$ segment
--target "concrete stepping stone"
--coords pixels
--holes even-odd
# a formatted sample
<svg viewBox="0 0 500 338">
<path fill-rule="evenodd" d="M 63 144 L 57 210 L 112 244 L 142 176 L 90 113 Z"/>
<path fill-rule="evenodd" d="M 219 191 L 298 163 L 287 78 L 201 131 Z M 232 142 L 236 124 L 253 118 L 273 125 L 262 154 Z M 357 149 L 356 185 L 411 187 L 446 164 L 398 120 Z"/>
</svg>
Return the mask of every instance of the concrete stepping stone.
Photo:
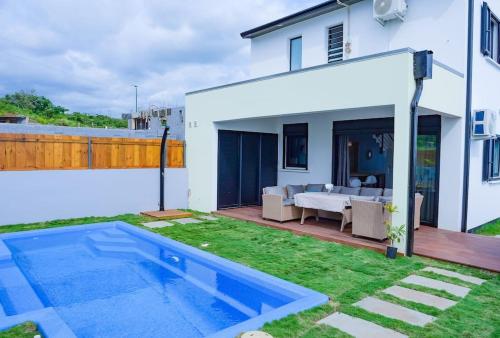
<svg viewBox="0 0 500 338">
<path fill-rule="evenodd" d="M 396 297 L 401 299 L 418 303 L 444 310 L 450 307 L 455 305 L 457 302 L 441 297 L 440 297 L 423 292 L 410 289 L 398 286 L 392 286 L 382 291 L 385 293 Z"/>
<path fill-rule="evenodd" d="M 389 329 L 368 321 L 337 312 L 317 322 L 319 324 L 324 324 L 340 330 L 356 338 L 407 338 L 407 336 L 396 331 Z"/>
<path fill-rule="evenodd" d="M 205 216 L 200 216 L 199 218 L 210 221 L 214 221 L 218 220 L 218 218 L 213 216 L 207 215 Z"/>
<path fill-rule="evenodd" d="M 179 219 L 175 219 L 174 221 L 181 224 L 190 224 L 201 223 L 202 221 L 192 218 L 181 218 Z"/>
<path fill-rule="evenodd" d="M 173 226 L 173 224 L 169 222 L 163 221 L 153 221 L 155 222 L 142 223 L 143 226 L 153 229 L 158 228 L 168 227 Z"/>
<path fill-rule="evenodd" d="M 425 277 L 416 275 L 410 275 L 401 281 L 405 283 L 418 285 L 438 290 L 445 291 L 449 293 L 458 297 L 464 297 L 470 292 L 470 288 L 465 287 Z"/>
<path fill-rule="evenodd" d="M 390 318 L 399 320 L 413 325 L 422 327 L 436 319 L 435 317 L 392 303 L 385 301 L 372 297 L 366 297 L 360 301 L 354 304 L 354 305 L 363 309 L 367 311 L 371 312 Z"/>
<path fill-rule="evenodd" d="M 427 267 L 422 270 L 425 271 L 431 272 L 445 276 L 450 277 L 456 278 L 466 282 L 472 283 L 478 285 L 480 285 L 486 281 L 483 279 L 471 276 L 465 275 L 455 272 L 443 269 L 432 267 Z"/>
<path fill-rule="evenodd" d="M 273 338 L 271 335 L 265 332 L 261 331 L 249 331 L 244 333 L 243 333 L 240 338 Z"/>
</svg>

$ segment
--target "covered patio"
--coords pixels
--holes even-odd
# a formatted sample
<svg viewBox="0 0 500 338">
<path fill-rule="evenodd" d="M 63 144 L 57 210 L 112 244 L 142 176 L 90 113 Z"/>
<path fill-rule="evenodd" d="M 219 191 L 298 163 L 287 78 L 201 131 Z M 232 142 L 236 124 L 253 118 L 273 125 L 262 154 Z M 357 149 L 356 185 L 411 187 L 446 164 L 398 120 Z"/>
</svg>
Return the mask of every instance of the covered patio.
<svg viewBox="0 0 500 338">
<path fill-rule="evenodd" d="M 417 255 L 497 272 L 500 272 L 500 239 L 496 238 L 439 229 L 427 226 L 422 226 L 415 233 L 414 253 Z M 216 211 L 219 215 L 252 222 L 265 226 L 292 232 L 298 235 L 311 236 L 326 241 L 338 243 L 360 248 L 370 249 L 381 253 L 385 252 L 386 242 L 380 242 L 351 236 L 351 229 L 348 225 L 344 231 L 340 232 L 340 221 L 321 218 L 317 221 L 313 218 L 307 219 L 303 226 L 299 220 L 282 223 L 263 219 L 261 207 L 256 206 L 222 210 Z"/>
<path fill-rule="evenodd" d="M 413 50 L 405 49 L 388 53 L 261 78 L 190 93 L 186 95 L 187 117 L 187 142 L 193 150 L 187 154 L 190 191 L 189 208 L 204 211 L 232 212 L 221 209 L 260 205 L 263 187 L 330 183 L 348 187 L 347 177 L 357 177 L 366 184 L 368 176 L 376 176 L 375 188 L 393 189 L 392 198 L 400 213 L 393 214 L 393 223 L 398 225 L 407 223 L 408 199 L 410 128 L 410 106 L 415 87 L 413 72 Z M 440 170 L 447 173 L 431 188 L 447 187 L 423 202 L 435 207 L 430 218 L 433 224 L 446 229 L 455 229 L 459 223 L 460 211 L 461 172 L 456 169 L 461 162 L 461 153 L 455 142 L 462 129 L 463 106 L 453 98 L 462 90 L 463 76 L 440 64 L 435 63 L 433 80 L 427 82 L 420 105 L 420 114 L 435 117 L 440 124 L 435 139 L 443 150 L 439 155 L 433 147 L 429 153 L 440 165 Z M 339 163 L 342 157 L 338 149 L 341 142 L 354 146 L 351 158 L 359 160 L 350 164 L 350 172 L 344 171 L 341 176 L 345 182 L 339 183 Z M 366 243 L 345 233 L 335 235 L 337 240 L 343 239 L 352 243 Z M 380 161 L 379 165 L 367 168 L 362 161 L 368 158 L 372 162 Z M 355 127 L 364 122 L 363 137 Z M 402 239 L 399 250 L 404 253 L 406 240 Z M 253 214 L 252 220 L 258 223 L 265 221 Z M 299 150 L 307 147 L 307 151 L 287 152 L 292 147 Z M 380 247 L 380 243 L 374 243 L 373 247 Z"/>
</svg>

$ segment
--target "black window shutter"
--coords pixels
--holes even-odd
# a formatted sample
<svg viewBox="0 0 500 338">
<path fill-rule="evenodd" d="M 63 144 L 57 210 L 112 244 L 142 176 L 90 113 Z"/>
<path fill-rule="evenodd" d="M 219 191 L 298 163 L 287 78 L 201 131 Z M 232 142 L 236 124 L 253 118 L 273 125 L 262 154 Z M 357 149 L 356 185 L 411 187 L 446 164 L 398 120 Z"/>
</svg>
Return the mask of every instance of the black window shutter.
<svg viewBox="0 0 500 338">
<path fill-rule="evenodd" d="M 490 140 L 485 140 L 484 142 L 483 155 L 483 182 L 487 182 L 490 178 L 491 168 L 491 160 L 492 162 L 491 153 L 491 145 L 492 141 Z"/>
<path fill-rule="evenodd" d="M 483 55 L 487 56 L 491 56 L 491 43 L 490 45 L 491 37 L 491 12 L 486 2 L 483 2 L 481 16 L 481 51 Z"/>
</svg>

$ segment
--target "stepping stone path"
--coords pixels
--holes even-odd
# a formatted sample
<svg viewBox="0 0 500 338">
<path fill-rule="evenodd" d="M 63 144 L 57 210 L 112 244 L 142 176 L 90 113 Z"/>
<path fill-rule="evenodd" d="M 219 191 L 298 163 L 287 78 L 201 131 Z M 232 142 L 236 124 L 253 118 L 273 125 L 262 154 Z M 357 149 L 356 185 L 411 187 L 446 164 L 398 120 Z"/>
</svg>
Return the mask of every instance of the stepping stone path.
<svg viewBox="0 0 500 338">
<path fill-rule="evenodd" d="M 387 317 L 403 321 L 410 324 L 422 327 L 436 319 L 435 317 L 392 303 L 372 297 L 367 297 L 362 300 L 354 304 L 354 305 L 370 312 L 376 313 Z"/>
<path fill-rule="evenodd" d="M 416 275 L 411 275 L 402 280 L 402 282 L 426 287 L 433 289 L 444 291 L 461 298 L 465 297 L 469 293 L 470 289 L 469 288 L 434 279 Z"/>
<path fill-rule="evenodd" d="M 431 272 L 445 276 L 456 278 L 466 282 L 473 283 L 473 284 L 480 285 L 486 281 L 484 280 L 476 277 L 464 275 L 456 272 L 451 271 L 433 267 L 427 267 L 422 270 L 422 271 L 426 271 Z"/>
<path fill-rule="evenodd" d="M 382 291 L 385 293 L 397 297 L 401 299 L 418 303 L 444 310 L 450 307 L 455 305 L 457 302 L 441 297 L 440 297 L 423 292 L 410 289 L 399 286 L 392 286 Z"/>
<path fill-rule="evenodd" d="M 335 313 L 319 321 L 318 324 L 325 324 L 336 328 L 356 338 L 407 338 L 408 336 L 365 320 L 347 315 L 342 313 Z"/>
<path fill-rule="evenodd" d="M 141 224 L 144 225 L 144 226 L 152 229 L 159 228 L 168 227 L 173 226 L 173 224 L 169 222 L 163 221 L 157 221 L 153 222 L 143 223 Z"/>
<path fill-rule="evenodd" d="M 201 223 L 202 221 L 192 218 L 183 218 L 179 219 L 175 219 L 174 221 L 181 224 L 188 224 Z"/>
<path fill-rule="evenodd" d="M 213 216 L 205 215 L 207 216 L 200 216 L 199 218 L 210 221 L 214 221 L 218 220 L 218 218 Z"/>
<path fill-rule="evenodd" d="M 335 313 L 317 322 L 319 324 L 329 325 L 355 337 L 382 338 L 396 338 L 407 337 L 406 335 L 360 318 L 353 317 L 349 315 L 341 313 Z M 411 309 L 401 305 L 369 296 L 354 304 L 353 305 L 369 312 L 405 322 L 409 324 L 422 327 L 434 321 L 436 317 Z M 391 295 L 400 299 L 429 306 L 434 307 L 440 310 L 445 310 L 457 303 L 456 301 L 400 286 L 395 285 L 381 291 L 386 294 Z M 402 280 L 402 282 L 421 286 L 432 289 L 445 291 L 451 294 L 462 298 L 466 296 L 471 289 L 466 287 L 461 286 L 431 278 L 415 275 L 410 275 Z M 441 275 L 455 278 L 478 285 L 482 284 L 486 281 L 476 277 L 464 275 L 451 271 L 443 269 L 431 267 L 426 267 L 422 271 L 432 272 Z"/>
</svg>

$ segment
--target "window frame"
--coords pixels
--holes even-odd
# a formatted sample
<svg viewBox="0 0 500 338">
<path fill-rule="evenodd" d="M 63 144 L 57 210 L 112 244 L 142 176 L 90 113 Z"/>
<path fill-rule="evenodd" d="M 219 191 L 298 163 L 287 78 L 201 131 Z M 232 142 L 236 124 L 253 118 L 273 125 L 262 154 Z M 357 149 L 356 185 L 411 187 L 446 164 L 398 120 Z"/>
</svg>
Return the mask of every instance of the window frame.
<svg viewBox="0 0 500 338">
<path fill-rule="evenodd" d="M 309 143 L 308 136 L 308 123 L 293 123 L 291 124 L 283 124 L 282 151 L 283 154 L 282 167 L 285 170 L 308 170 L 308 148 L 309 150 L 308 143 Z M 290 136 L 301 136 L 305 138 L 305 165 L 288 165 L 288 159 L 287 138 Z M 303 133 L 293 132 L 287 132 L 287 128 L 292 128 L 292 126 L 298 128 L 303 127 L 304 129 Z"/>
<path fill-rule="evenodd" d="M 491 12 L 490 17 L 490 50 L 491 55 L 489 57 L 498 64 L 500 64 L 500 20 L 499 18 L 495 16 L 495 14 Z M 496 59 L 494 58 L 495 42 L 494 40 L 495 36 L 493 29 L 493 23 L 497 24 L 496 25 L 496 50 L 497 56 L 496 54 Z"/>
<path fill-rule="evenodd" d="M 344 43 L 345 37 L 344 22 L 340 22 L 333 25 L 327 27 L 326 32 L 326 61 L 328 64 L 332 64 L 343 61 L 345 56 Z M 329 52 L 330 54 L 330 44 L 329 40 L 330 36 L 330 31 L 331 29 L 339 27 L 340 26 L 342 26 L 342 47 L 341 45 L 342 51 L 342 59 L 340 60 L 334 60 L 330 61 Z"/>
<path fill-rule="evenodd" d="M 500 137 L 496 137 L 496 138 L 484 141 L 483 168 L 483 182 L 493 182 L 500 181 Z M 494 172 L 495 166 L 496 162 L 497 173 Z M 499 146 L 495 147 L 496 143 Z"/>
<path fill-rule="evenodd" d="M 303 59 L 302 61 L 303 53 L 303 39 L 302 35 L 300 35 L 289 39 L 288 48 L 289 67 L 289 71 L 294 71 L 302 69 Z M 292 49 L 293 41 L 299 40 L 300 38 L 300 67 L 296 69 L 292 69 L 292 61 L 293 59 L 292 54 L 293 56 Z"/>
<path fill-rule="evenodd" d="M 493 13 L 485 0 L 482 5 L 481 12 L 481 53 L 486 57 L 493 61 L 497 64 L 500 64 L 500 18 Z M 495 49 L 497 54 L 496 58 L 494 52 Z M 497 27 L 493 27 L 495 23 Z M 496 34 L 496 42 L 495 39 L 495 32 Z"/>
</svg>

